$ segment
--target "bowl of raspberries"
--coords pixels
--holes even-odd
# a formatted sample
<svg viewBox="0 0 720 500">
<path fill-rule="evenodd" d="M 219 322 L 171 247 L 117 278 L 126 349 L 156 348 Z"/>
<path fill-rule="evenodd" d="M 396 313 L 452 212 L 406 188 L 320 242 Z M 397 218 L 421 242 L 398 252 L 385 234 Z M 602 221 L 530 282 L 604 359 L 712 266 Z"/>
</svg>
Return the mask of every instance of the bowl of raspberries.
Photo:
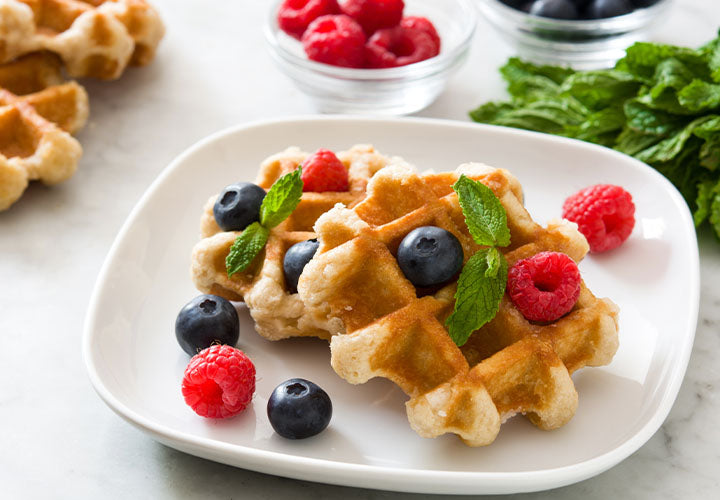
<svg viewBox="0 0 720 500">
<path fill-rule="evenodd" d="M 514 45 L 521 57 L 535 62 L 556 65 L 568 65 L 580 70 L 596 69 L 611 66 L 624 55 L 625 49 L 633 43 L 645 39 L 649 30 L 666 12 L 672 0 L 477 0 L 481 13 L 496 29 L 503 36 Z"/>
<path fill-rule="evenodd" d="M 272 6 L 265 32 L 271 53 L 281 69 L 323 112 L 389 115 L 401 115 L 421 110 L 434 101 L 443 90 L 449 77 L 466 59 L 476 24 L 476 7 L 473 0 L 308 0 L 279 0 Z"/>
</svg>

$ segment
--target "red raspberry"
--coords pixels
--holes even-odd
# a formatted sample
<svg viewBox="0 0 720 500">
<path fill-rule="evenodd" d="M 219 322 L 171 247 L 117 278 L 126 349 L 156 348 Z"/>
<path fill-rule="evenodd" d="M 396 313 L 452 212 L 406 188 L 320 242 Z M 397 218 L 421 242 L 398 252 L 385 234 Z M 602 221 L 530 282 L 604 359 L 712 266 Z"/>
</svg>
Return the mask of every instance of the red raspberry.
<svg viewBox="0 0 720 500">
<path fill-rule="evenodd" d="M 318 18 L 312 22 L 301 38 L 306 53 L 309 59 L 336 66 L 359 68 L 363 66 L 364 60 L 364 47 L 366 38 L 359 24 L 350 17 L 343 15 L 326 15 Z"/>
<path fill-rule="evenodd" d="M 349 191 L 348 170 L 332 151 L 325 149 L 318 149 L 315 153 L 306 158 L 302 165 L 303 192 Z"/>
<path fill-rule="evenodd" d="M 369 36 L 379 29 L 395 27 L 400 23 L 404 7 L 404 0 L 345 0 L 341 5 L 341 9 L 343 13 L 353 18 L 360 24 L 367 35 Z"/>
<path fill-rule="evenodd" d="M 182 393 L 187 404 L 200 416 L 211 418 L 224 418 L 233 416 L 245 409 L 251 401 L 255 388 L 255 368 L 252 362 L 242 351 L 227 345 L 214 345 L 203 350 L 192 358 L 185 371 L 182 383 Z"/>
<path fill-rule="evenodd" d="M 630 194 L 621 187 L 612 185 L 596 185 L 584 189 L 568 198 L 563 205 L 563 217 L 578 224 L 579 231 L 587 238 L 591 252 L 602 252 L 614 249 L 621 245 L 631 234 L 635 223 L 635 207 Z"/>
<path fill-rule="evenodd" d="M 371 68 L 385 68 L 402 66 L 422 61 L 435 56 L 439 53 L 439 47 L 433 40 L 431 34 L 421 29 L 398 26 L 394 28 L 378 30 L 371 37 L 365 47 L 366 53 L 366 65 Z"/>
<path fill-rule="evenodd" d="M 581 277 L 576 263 L 566 254 L 555 252 L 541 252 L 529 258 L 518 261 L 510 269 L 508 273 L 507 290 L 511 299 L 523 316 L 530 321 L 547 322 L 555 321 L 570 311 L 576 303 L 580 293 Z"/>
<path fill-rule="evenodd" d="M 428 33 L 437 47 L 438 53 L 441 47 L 441 39 L 435 27 L 431 21 L 424 17 L 414 16 L 409 16 L 402 19 L 400 23 L 400 26 L 405 28 L 424 31 Z"/>
<path fill-rule="evenodd" d="M 339 14 L 340 10 L 337 0 L 284 0 L 278 10 L 277 18 L 279 27 L 288 34 L 298 39 L 300 39 L 310 23 L 320 16 L 332 14 Z"/>
</svg>

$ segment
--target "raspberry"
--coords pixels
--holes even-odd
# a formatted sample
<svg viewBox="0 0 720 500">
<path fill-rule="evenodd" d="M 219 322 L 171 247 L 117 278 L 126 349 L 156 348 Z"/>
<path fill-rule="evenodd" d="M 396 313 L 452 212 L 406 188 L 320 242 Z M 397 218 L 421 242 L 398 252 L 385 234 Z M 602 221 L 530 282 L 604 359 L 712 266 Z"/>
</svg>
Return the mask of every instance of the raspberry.
<svg viewBox="0 0 720 500">
<path fill-rule="evenodd" d="M 560 318 L 571 310 L 579 297 L 581 281 L 580 274 L 576 263 L 566 254 L 555 252 L 541 252 L 529 258 L 518 261 L 510 269 L 508 273 L 507 290 L 512 301 L 525 318 L 531 321 L 550 322 Z"/>
<path fill-rule="evenodd" d="M 360 25 L 351 18 L 344 15 L 326 15 L 318 18 L 313 21 L 302 36 L 302 43 L 308 58 L 315 61 L 332 65 L 357 68 L 362 67 L 364 62 L 364 47 L 366 38 Z"/>
<path fill-rule="evenodd" d="M 586 238 L 592 252 L 602 252 L 614 249 L 621 245 L 631 234 L 635 223 L 635 207 L 630 194 L 621 187 L 612 185 L 596 185 L 584 189 L 566 199 L 563 208 L 563 217 L 578 224 L 578 229 Z"/>
<path fill-rule="evenodd" d="M 435 27 L 431 21 L 424 17 L 413 16 L 409 16 L 402 19 L 400 23 L 400 26 L 405 28 L 424 31 L 430 35 L 439 52 L 441 45 L 441 39 Z"/>
<path fill-rule="evenodd" d="M 407 28 L 399 26 L 394 28 L 379 30 L 372 35 L 365 46 L 367 66 L 371 68 L 385 68 L 401 66 L 422 61 L 435 56 L 439 53 L 439 47 L 433 40 L 431 34 L 424 30 L 416 28 Z"/>
<path fill-rule="evenodd" d="M 278 10 L 277 19 L 279 27 L 288 34 L 298 39 L 300 39 L 310 23 L 320 16 L 332 14 L 339 14 L 340 10 L 337 0 L 284 0 Z"/>
<path fill-rule="evenodd" d="M 227 345 L 214 345 L 203 350 L 192 358 L 185 371 L 182 383 L 182 393 L 187 404 L 200 416 L 211 418 L 224 418 L 233 416 L 245 409 L 251 401 L 255 388 L 255 368 L 252 362 L 242 351 Z"/>
<path fill-rule="evenodd" d="M 404 7 L 404 0 L 347 0 L 340 4 L 343 13 L 353 18 L 360 24 L 367 35 L 369 36 L 379 29 L 395 27 L 400 23 Z"/>
<path fill-rule="evenodd" d="M 319 149 L 305 160 L 302 165 L 303 192 L 348 191 L 349 187 L 348 174 L 348 170 L 332 151 L 325 149 Z"/>
</svg>

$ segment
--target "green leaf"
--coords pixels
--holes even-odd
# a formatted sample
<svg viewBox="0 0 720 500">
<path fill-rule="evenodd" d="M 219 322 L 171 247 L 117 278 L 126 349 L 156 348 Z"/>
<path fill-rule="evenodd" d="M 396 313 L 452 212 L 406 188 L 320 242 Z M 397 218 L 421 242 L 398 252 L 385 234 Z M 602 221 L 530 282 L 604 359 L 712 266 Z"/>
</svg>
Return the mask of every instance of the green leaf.
<svg viewBox="0 0 720 500">
<path fill-rule="evenodd" d="M 716 189 L 713 196 L 710 209 L 709 221 L 714 230 L 717 237 L 720 237 L 720 192 Z"/>
<path fill-rule="evenodd" d="M 625 115 L 621 107 L 609 107 L 592 114 L 579 126 L 573 135 L 579 139 L 594 142 L 601 142 L 601 137 L 609 133 L 614 133 L 608 143 L 612 145 L 617 134 L 624 127 L 626 120 Z"/>
<path fill-rule="evenodd" d="M 700 80 L 695 79 L 678 93 L 678 102 L 692 112 L 698 112 L 711 110 L 720 107 L 720 84 L 713 84 Z"/>
<path fill-rule="evenodd" d="M 560 86 L 552 80 L 546 77 L 537 75 L 528 75 L 509 83 L 507 89 L 510 94 L 518 101 L 527 102 L 533 102 L 538 100 L 555 98 L 559 93 Z"/>
<path fill-rule="evenodd" d="M 702 146 L 699 153 L 700 163 L 702 166 L 712 171 L 716 170 L 720 165 L 720 134 L 718 134 L 711 139 L 705 142 Z"/>
<path fill-rule="evenodd" d="M 696 199 L 696 209 L 693 218 L 696 227 L 699 227 L 707 218 L 710 213 L 710 209 L 714 193 L 716 189 L 716 182 L 712 180 L 706 180 L 698 185 L 698 193 Z"/>
<path fill-rule="evenodd" d="M 489 102 L 469 112 L 469 115 L 473 121 L 481 123 L 494 123 L 499 119 L 510 111 L 514 110 L 516 108 L 509 103 L 503 103 Z"/>
<path fill-rule="evenodd" d="M 470 233 L 477 244 L 489 246 L 508 246 L 510 242 L 510 233 L 507 223 L 507 216 L 503 206 L 492 190 L 480 182 L 461 175 L 457 182 L 453 185 L 453 189 L 457 192 L 459 201 Z"/>
<path fill-rule="evenodd" d="M 523 61 L 514 57 L 509 59 L 507 63 L 500 69 L 501 74 L 508 83 L 512 83 L 529 76 L 540 76 L 548 79 L 556 84 L 560 84 L 569 76 L 574 74 L 574 70 L 566 67 L 543 65 L 536 65 L 532 63 Z"/>
<path fill-rule="evenodd" d="M 269 234 L 269 230 L 258 222 L 254 222 L 245 229 L 235 240 L 226 259 L 226 268 L 228 277 L 238 272 L 244 271 L 252 262 L 257 255 L 262 251 L 268 239 Z"/>
<path fill-rule="evenodd" d="M 303 182 L 301 178 L 303 168 L 299 167 L 297 169 L 279 178 L 273 185 L 265 197 L 260 208 L 260 223 L 268 229 L 276 226 L 286 219 L 294 210 L 300 202 L 303 188 Z"/>
<path fill-rule="evenodd" d="M 615 149 L 629 155 L 635 155 L 644 150 L 658 143 L 662 138 L 653 134 L 648 134 L 629 128 L 625 128 L 617 138 L 617 144 Z"/>
<path fill-rule="evenodd" d="M 682 130 L 669 138 L 662 141 L 650 148 L 636 154 L 635 157 L 640 160 L 648 163 L 667 162 L 673 159 L 683 151 L 683 149 L 697 127 L 710 120 L 710 117 L 701 117 L 691 122 Z"/>
<path fill-rule="evenodd" d="M 706 62 L 706 57 L 700 52 L 689 48 L 645 42 L 637 42 L 626 50 L 626 56 L 615 65 L 617 70 L 624 71 L 648 83 L 653 83 L 656 69 L 659 64 L 670 58 L 674 58 L 683 63 L 697 78 L 709 78 L 709 73 Z"/>
<path fill-rule="evenodd" d="M 446 322 L 450 336 L 457 346 L 461 346 L 465 344 L 472 333 L 480 328 L 495 317 L 506 288 L 508 265 L 503 255 L 495 248 L 487 248 L 479 251 L 468 260 L 464 267 L 458 280 L 458 286 L 455 296 L 456 300 L 453 313 L 449 316 Z"/>
<path fill-rule="evenodd" d="M 682 126 L 686 119 L 663 111 L 650 108 L 647 104 L 642 102 L 638 99 L 634 99 L 626 102 L 624 108 L 627 119 L 627 125 L 634 130 L 654 135 L 665 136 L 669 135 L 677 130 Z"/>
<path fill-rule="evenodd" d="M 562 93 L 573 97 L 589 108 L 594 109 L 601 109 L 607 106 L 627 99 L 636 96 L 641 84 L 629 74 L 613 70 L 600 70 L 575 73 L 566 79 L 560 89 Z"/>
</svg>

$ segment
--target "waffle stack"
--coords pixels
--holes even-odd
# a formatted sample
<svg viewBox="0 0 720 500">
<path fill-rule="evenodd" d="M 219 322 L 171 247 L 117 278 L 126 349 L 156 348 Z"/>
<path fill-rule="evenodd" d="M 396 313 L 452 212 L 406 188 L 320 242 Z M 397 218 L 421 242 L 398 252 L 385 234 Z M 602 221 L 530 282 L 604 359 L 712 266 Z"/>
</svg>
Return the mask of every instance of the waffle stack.
<svg viewBox="0 0 720 500">
<path fill-rule="evenodd" d="M 587 242 L 572 223 L 564 221 L 551 222 L 546 229 L 535 223 L 523 206 L 521 184 L 507 171 L 469 163 L 452 173 L 419 175 L 404 165 L 385 168 L 370 181 L 366 198 L 352 209 L 337 206 L 319 218 L 315 226 L 321 247 L 302 273 L 298 286 L 300 298 L 316 317 L 341 320 L 339 324 L 331 322 L 331 361 L 334 370 L 350 383 L 359 384 L 377 376 L 393 380 L 410 398 L 406 405 L 410 426 L 423 437 L 435 437 L 449 432 L 459 435 L 467 445 L 480 446 L 493 442 L 503 421 L 520 412 L 542 429 L 554 429 L 567 423 L 575 413 L 578 397 L 569 374 L 585 366 L 600 366 L 610 362 L 617 348 L 617 307 L 609 300 L 595 298 L 583 283 L 579 300 L 572 311 L 552 324 L 536 324 L 527 321 L 505 295 L 496 318 L 479 330 L 459 349 L 450 338 L 443 322 L 453 310 L 456 282 L 437 290 L 417 290 L 402 274 L 395 257 L 399 243 L 412 229 L 429 224 L 452 232 L 461 242 L 466 260 L 479 248 L 468 233 L 453 185 L 462 173 L 490 187 L 506 209 L 512 244 L 501 250 L 510 264 L 543 251 L 562 251 L 578 262 L 588 251 Z"/>
<path fill-rule="evenodd" d="M 129 64 L 142 65 L 149 63 L 164 32 L 163 25 L 154 9 L 142 0 L 0 0 L 0 211 L 7 209 L 21 196 L 30 181 L 37 180 L 49 185 L 67 180 L 75 172 L 83 148 L 70 135 L 84 127 L 88 114 L 88 94 L 78 83 L 64 81 L 62 67 L 72 77 L 118 78 Z"/>
<path fill-rule="evenodd" d="M 191 275 L 196 286 L 200 291 L 221 296 L 229 300 L 245 301 L 255 322 L 258 333 L 271 340 L 302 336 L 311 336 L 329 339 L 330 333 L 341 327 L 338 319 L 314 315 L 304 305 L 296 293 L 290 293 L 285 285 L 283 261 L 286 250 L 294 244 L 315 238 L 313 226 L 318 217 L 339 203 L 351 208 L 364 198 L 368 181 L 381 169 L 390 163 L 400 163 L 400 159 L 387 158 L 368 145 L 356 145 L 347 151 L 338 153 L 338 157 L 348 169 L 350 190 L 346 192 L 303 193 L 300 203 L 290 217 L 272 230 L 264 250 L 246 270 L 228 277 L 226 271 L 225 260 L 230 248 L 240 232 L 223 232 L 214 220 L 213 207 L 217 196 L 211 197 L 205 207 L 201 222 L 201 240 L 194 248 L 192 254 Z M 272 156 L 263 162 L 256 183 L 267 191 L 279 177 L 296 169 L 309 154 L 296 148 L 291 148 Z"/>
</svg>

